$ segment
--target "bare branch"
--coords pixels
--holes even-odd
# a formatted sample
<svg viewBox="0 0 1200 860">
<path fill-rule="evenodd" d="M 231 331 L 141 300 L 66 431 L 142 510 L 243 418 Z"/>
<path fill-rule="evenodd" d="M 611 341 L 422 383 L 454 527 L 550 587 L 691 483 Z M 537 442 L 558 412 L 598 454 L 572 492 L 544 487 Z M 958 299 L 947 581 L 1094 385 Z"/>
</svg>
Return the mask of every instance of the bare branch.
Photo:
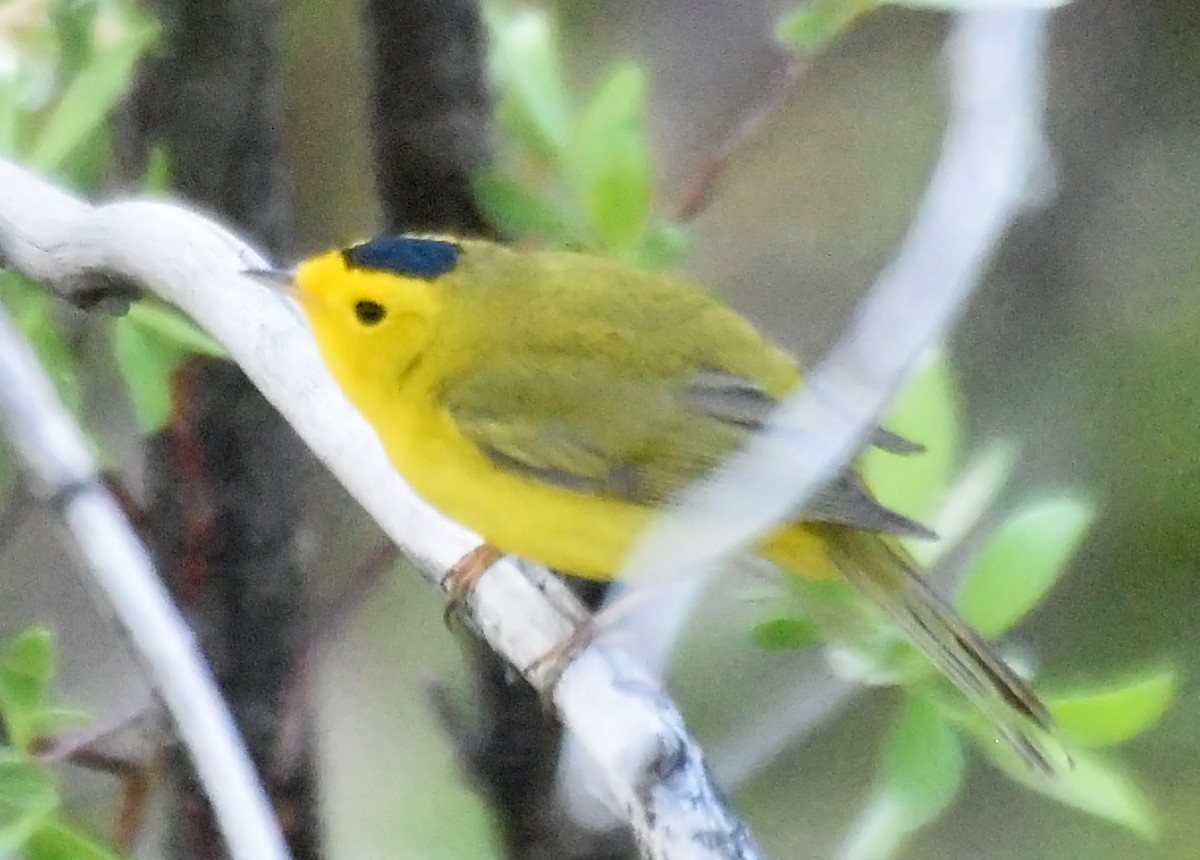
<svg viewBox="0 0 1200 860">
<path fill-rule="evenodd" d="M 143 286 L 185 310 L 213 334 L 331 470 L 431 581 L 438 584 L 454 563 L 479 542 L 477 538 L 419 501 L 390 465 L 374 433 L 329 376 L 296 309 L 240 272 L 265 265 L 263 258 L 223 228 L 189 210 L 168 204 L 133 200 L 92 208 L 8 161 L 0 160 L 0 249 L 7 264 L 66 296 L 94 293 L 96 284 L 130 283 Z M 473 591 L 465 607 L 476 630 L 539 690 L 551 696 L 563 722 L 598 766 L 608 790 L 619 802 L 648 858 L 752 858 L 760 856 L 752 838 L 712 783 L 700 751 L 661 688 L 624 654 L 614 649 L 590 648 L 566 668 L 551 692 L 552 666 L 526 669 L 567 636 L 585 612 L 561 581 L 537 569 L 529 575 L 507 560 L 494 566 Z M 163 685 L 177 669 L 156 661 L 154 681 Z M 217 804 L 222 817 L 244 811 Z M 140 648 L 152 645 L 140 631 L 135 640 Z M 35 444 L 54 444 L 55 437 L 37 436 Z"/>
<path fill-rule="evenodd" d="M 748 109 L 739 120 L 716 144 L 712 149 L 704 153 L 683 182 L 678 193 L 673 218 L 681 222 L 690 222 L 708 207 L 716 193 L 719 180 L 737 154 L 757 137 L 783 105 L 798 81 L 802 79 L 811 66 L 813 57 L 805 55 L 790 57 L 774 75 L 766 90 Z"/>
</svg>

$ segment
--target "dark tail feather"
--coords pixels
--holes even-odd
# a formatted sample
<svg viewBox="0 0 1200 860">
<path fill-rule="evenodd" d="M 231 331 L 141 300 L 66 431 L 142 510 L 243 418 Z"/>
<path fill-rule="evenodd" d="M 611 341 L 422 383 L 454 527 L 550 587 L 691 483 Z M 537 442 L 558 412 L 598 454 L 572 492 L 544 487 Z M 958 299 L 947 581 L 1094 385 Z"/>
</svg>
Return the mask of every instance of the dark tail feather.
<svg viewBox="0 0 1200 860">
<path fill-rule="evenodd" d="M 1033 769 L 1051 777 L 1057 769 L 1032 730 L 1048 738 L 1060 734 L 1051 716 L 1035 693 L 973 628 L 935 593 L 904 552 L 884 537 L 848 529 L 831 529 L 834 560 L 844 576 L 882 610 L 933 663 L 982 711 L 1002 737 Z"/>
</svg>

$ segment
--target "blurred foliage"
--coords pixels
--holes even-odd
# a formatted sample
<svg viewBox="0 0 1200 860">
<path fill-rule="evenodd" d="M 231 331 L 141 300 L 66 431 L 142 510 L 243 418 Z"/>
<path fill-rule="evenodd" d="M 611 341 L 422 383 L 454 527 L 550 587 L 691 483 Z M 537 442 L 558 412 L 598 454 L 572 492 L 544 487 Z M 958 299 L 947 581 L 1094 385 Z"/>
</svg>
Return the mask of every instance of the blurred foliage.
<svg viewBox="0 0 1200 860">
<path fill-rule="evenodd" d="M 0 19 L 0 151 L 83 192 L 95 192 L 110 178 L 111 144 L 110 114 L 129 84 L 138 60 L 152 47 L 157 30 L 130 0 L 61 0 L 52 3 L 9 0 Z M 168 417 L 170 376 L 183 358 L 194 352 L 223 356 L 221 348 L 175 311 L 149 299 L 137 302 L 131 311 L 103 326 L 106 348 L 125 383 L 136 426 L 144 433 L 160 428 Z M 85 393 L 100 370 L 80 360 L 80 331 L 46 291 L 11 272 L 0 272 L 0 298 L 82 426 L 88 426 Z M 169 158 L 161 148 L 152 151 L 142 186 L 146 192 L 162 192 L 169 184 Z"/>
<path fill-rule="evenodd" d="M 961 730 L 979 741 L 979 749 L 1000 769 L 1036 791 L 1149 837 L 1154 834 L 1149 800 L 1109 759 L 1074 748 L 1101 738 L 1118 743 L 1145 731 L 1167 709 L 1174 684 L 1173 672 L 1154 671 L 1126 681 L 1112 681 L 1050 702 L 1071 740 L 1069 776 L 1053 782 L 1034 775 L 960 700 L 908 643 L 886 628 L 846 582 L 817 582 L 789 577 L 788 584 L 802 611 L 764 620 L 749 633 L 754 644 L 775 651 L 809 647 L 822 638 L 839 642 L 835 662 L 857 682 L 901 686 L 907 693 L 884 752 L 879 784 L 862 809 L 840 856 L 845 859 L 891 857 L 913 832 L 943 816 L 964 789 Z M 677 228 L 651 224 L 647 209 L 654 198 L 645 125 L 645 73 L 632 63 L 619 64 L 580 112 L 572 112 L 554 31 L 545 16 L 526 8 L 512 14 L 493 4 L 489 16 L 495 48 L 493 69 L 500 95 L 499 120 L 509 138 L 500 144 L 507 173 L 494 168 L 480 177 L 478 189 L 492 218 L 510 235 L 608 254 L 641 265 L 668 266 L 685 247 Z M 920 456 L 899 457 L 874 449 L 863 456 L 862 474 L 884 503 L 908 515 L 934 522 L 954 541 L 979 530 L 1015 464 L 1011 450 L 992 448 L 957 473 L 962 457 L 962 421 L 958 395 L 947 361 L 935 356 L 914 375 L 888 415 L 888 428 L 925 446 Z M 966 570 L 955 602 L 965 618 L 987 636 L 1002 635 L 1038 606 L 1061 578 L 1095 517 L 1090 503 L 1065 495 L 1024 502 L 994 526 Z M 776 35 L 792 48 L 809 51 L 822 49 L 862 15 L 880 5 L 875 0 L 816 0 L 782 17 Z M 935 548 L 914 544 L 913 554 L 926 563 L 955 550 L 949 540 Z M 669 254 L 656 253 L 663 233 L 670 233 Z M 971 3 L 908 3 L 942 9 Z"/>
<path fill-rule="evenodd" d="M 842 674 L 863 683 L 900 686 L 907 694 L 884 752 L 884 776 L 863 809 L 840 858 L 892 857 L 907 837 L 945 812 L 962 789 L 959 742 L 952 737 L 955 728 L 966 731 L 984 756 L 1023 785 L 1073 807 L 1120 824 L 1148 838 L 1156 834 L 1150 800 L 1112 761 L 1080 747 L 1116 745 L 1137 736 L 1156 722 L 1171 701 L 1175 683 L 1173 671 L 1159 669 L 1059 696 L 1044 697 L 1067 737 L 1046 740 L 1056 758 L 1071 759 L 1057 779 L 1040 778 L 1007 744 L 997 743 L 992 726 L 958 697 L 912 646 L 863 619 L 863 607 L 848 584 L 787 577 L 785 582 L 801 613 L 769 618 L 751 631 L 754 642 L 771 649 L 810 646 L 814 622 L 822 637 L 838 642 L 832 663 Z M 1014 461 L 991 453 L 956 478 L 953 470 L 961 458 L 959 399 L 946 360 L 934 355 L 911 378 L 886 422 L 889 429 L 927 446 L 924 453 L 906 458 L 874 450 L 863 457 L 862 474 L 884 502 L 936 522 L 955 521 L 954 535 L 984 531 L 986 538 L 967 566 L 955 599 L 956 607 L 973 626 L 989 637 L 1006 633 L 1042 601 L 1067 570 L 1094 517 L 1090 504 L 1068 496 L 1026 501 L 994 525 L 982 524 Z M 911 762 L 946 762 L 946 767 L 923 770 Z M 964 504 L 970 516 L 946 510 Z"/>
<path fill-rule="evenodd" d="M 869 860 L 890 856 L 906 836 L 941 816 L 956 800 L 963 784 L 965 759 L 960 738 L 932 703 L 918 695 L 907 697 L 884 749 L 877 787 L 859 815 L 855 830 L 840 851 L 840 860 Z"/>
<path fill-rule="evenodd" d="M 115 855 L 92 837 L 75 828 L 62 817 L 59 810 L 60 799 L 56 776 L 51 766 L 38 758 L 39 747 L 47 739 L 87 721 L 87 715 L 53 706 L 48 697 L 56 663 L 53 639 L 48 630 L 31 628 L 18 635 L 0 651 L 0 715 L 7 741 L 7 745 L 0 745 L 0 853 L 19 851 L 26 860 L 115 860 Z"/>
<path fill-rule="evenodd" d="M 508 234 L 608 254 L 642 265 L 668 265 L 683 246 L 673 227 L 670 256 L 646 252 L 660 226 L 648 228 L 648 206 L 653 197 L 644 122 L 646 76 L 636 65 L 619 64 L 580 113 L 571 111 L 554 30 L 545 17 L 528 9 L 506 14 L 493 5 L 490 16 L 495 52 L 493 70 L 501 96 L 499 118 L 510 139 L 501 144 L 508 173 L 492 170 L 480 177 L 479 191 L 490 213 Z M 1027 773 L 974 713 L 968 712 L 911 646 L 881 624 L 848 584 L 787 578 L 802 611 L 767 619 L 751 630 L 751 640 L 766 651 L 806 648 L 822 638 L 838 641 L 837 663 L 858 682 L 901 686 L 907 694 L 884 754 L 880 784 L 861 810 L 842 858 L 891 857 L 912 833 L 943 815 L 964 788 L 960 730 L 977 739 L 984 755 L 1017 780 L 1046 795 L 1150 837 L 1154 832 L 1148 799 L 1109 759 L 1071 749 L 1078 766 L 1054 783 Z M 937 356 L 914 375 L 889 415 L 888 428 L 926 447 L 919 456 L 899 457 L 874 449 L 863 456 L 863 476 L 883 501 L 905 514 L 935 522 L 953 540 L 977 531 L 1005 485 L 1015 461 L 1011 451 L 992 448 L 956 475 L 962 456 L 962 420 L 958 394 L 946 361 Z M 986 635 L 1002 635 L 1040 604 L 1063 574 L 1095 517 L 1090 503 L 1065 495 L 1024 502 L 992 528 L 964 574 L 956 602 L 964 617 Z M 1122 742 L 1144 731 L 1164 712 L 1172 696 L 1173 673 L 1154 672 L 1126 681 L 1101 684 L 1055 702 L 1055 713 L 1076 744 L 1103 737 Z M 809 51 L 820 49 L 877 4 L 874 0 L 817 0 L 784 16 L 777 33 L 788 46 Z M 924 562 L 953 551 L 953 545 L 945 541 L 935 550 L 919 544 L 912 549 Z"/>
<path fill-rule="evenodd" d="M 889 857 L 916 830 L 944 816 L 969 785 L 964 739 L 1017 782 L 1145 835 L 1154 833 L 1157 816 L 1142 790 L 1112 759 L 1091 751 L 1139 736 L 1162 715 L 1176 692 L 1176 672 L 1162 667 L 1044 697 L 1072 740 L 1072 777 L 1049 788 L 995 743 L 986 726 L 952 696 L 908 646 L 881 628 L 838 583 L 809 583 L 794 596 L 803 612 L 768 618 L 750 634 L 760 647 L 789 650 L 810 646 L 835 626 L 860 636 L 833 652 L 858 680 L 900 687 L 900 706 L 880 747 L 877 779 L 841 849 L 844 857 Z M 659 215 L 663 203 L 655 188 L 656 162 L 646 126 L 649 79 L 639 65 L 621 64 L 578 106 L 566 82 L 558 38 L 545 17 L 526 8 L 497 4 L 489 9 L 494 73 L 501 95 L 496 163 L 478 178 L 478 191 L 496 222 L 508 236 L 608 253 L 638 265 L 667 266 L 679 260 L 688 242 L 682 230 Z M 963 581 L 958 606 L 973 622 L 999 635 L 1047 601 L 1094 519 L 1090 504 L 1071 495 L 1040 495 L 983 528 L 1018 461 L 1012 447 L 996 444 L 962 463 L 963 423 L 955 385 L 944 362 L 935 362 L 913 382 L 893 412 L 888 428 L 926 444 L 928 453 L 904 459 L 869 451 L 863 469 L 888 504 L 932 523 L 945 540 L 910 547 L 923 563 L 945 560 L 964 537 L 984 537 Z M 130 2 L 8 2 L 0 5 L 0 149 L 90 192 L 107 180 L 111 143 L 105 118 L 154 32 Z M 16 740 L 56 730 L 56 718 L 44 698 L 54 651 L 33 630 L 15 641 L 0 670 L 15 696 L 0 692 L 0 709 L 13 745 L 0 759 L 0 854 L 22 843 L 36 857 L 110 856 L 59 820 L 54 775 Z M 1177 382 L 1195 366 L 1164 346 L 1118 333 L 1103 338 L 1089 385 L 1071 388 L 1122 401 L 1120 408 L 1088 411 L 1087 432 L 1109 431 L 1121 447 L 1104 449 L 1103 459 L 1137 463 L 1146 458 L 1147 416 L 1171 415 L 1170 426 L 1192 428 Z M 102 336 L 127 386 L 137 426 L 152 429 L 164 419 L 170 370 L 189 348 L 209 353 L 213 346 L 169 310 L 140 302 L 124 317 L 106 322 Z M 84 421 L 90 370 L 78 363 L 78 337 L 43 290 L 0 272 L 0 295 L 41 357 L 66 401 Z M 1126 492 L 1137 493 L 1138 513 L 1158 528 L 1175 527 L 1179 557 L 1173 566 L 1156 557 L 1154 567 L 1195 575 L 1189 520 L 1196 494 L 1177 493 L 1177 504 L 1164 504 L 1160 495 L 1195 451 L 1191 436 L 1179 430 L 1164 440 L 1173 447 L 1152 464 L 1161 470 L 1154 481 L 1127 470 Z M 792 49 L 810 53 L 827 47 L 877 4 L 868 0 L 814 0 L 787 13 L 778 23 L 777 36 Z M 147 187 L 163 188 L 169 177 L 169 159 L 160 151 L 148 171 Z M 895 5 L 964 9 L 983 0 L 930 0 Z M 1157 646 L 1162 634 L 1143 625 L 1124 631 Z M 1126 568 L 1147 565 L 1132 549 L 1116 542 Z M 989 5 L 1057 5 L 1045 0 L 989 0 Z M 0 489 L 7 491 L 6 464 L 0 461 Z M 380 791 L 394 792 L 394 772 Z M 429 767 L 450 767 L 448 754 Z M 419 793 L 432 805 L 437 799 L 422 787 Z"/>
<path fill-rule="evenodd" d="M 10 156 L 83 192 L 95 192 L 111 179 L 112 142 L 109 116 L 130 82 L 137 63 L 153 43 L 157 30 L 130 0 L 10 0 L 0 6 L 0 154 Z M 32 628 L 14 639 L 0 659 L 0 711 L 9 745 L 0 750 L 0 855 L 20 849 L 28 860 L 111 858 L 116 855 L 60 817 L 58 789 L 52 770 L 38 759 L 37 748 L 83 720 L 83 715 L 53 707 L 46 702 L 56 660 L 49 632 Z M 159 428 L 168 418 L 170 377 L 178 363 L 190 353 L 224 355 L 220 347 L 181 315 L 154 301 L 137 301 L 123 317 L 102 321 L 103 351 L 124 382 L 131 406 L 131 422 L 144 433 Z M 0 271 L 0 299 L 81 426 L 89 426 L 88 396 L 107 369 L 84 359 L 82 348 L 89 320 L 60 307 L 46 290 L 12 272 Z M 164 190 L 169 181 L 169 165 L 165 152 L 152 151 L 143 187 L 148 192 Z M 6 496 L 13 491 L 8 475 L 12 467 L 0 451 L 0 488 Z M 109 467 L 113 460 L 93 441 L 97 456 Z"/>
<path fill-rule="evenodd" d="M 555 31 L 546 15 L 533 9 L 494 2 L 485 7 L 492 45 L 491 72 L 500 93 L 496 119 L 502 132 L 493 166 L 477 175 L 475 189 L 485 209 L 504 235 L 511 239 L 532 239 L 557 246 L 600 253 L 640 266 L 657 269 L 676 263 L 685 247 L 681 229 L 654 216 L 654 170 L 647 129 L 647 83 L 645 70 L 633 63 L 619 63 L 580 110 L 571 104 Z"/>
</svg>

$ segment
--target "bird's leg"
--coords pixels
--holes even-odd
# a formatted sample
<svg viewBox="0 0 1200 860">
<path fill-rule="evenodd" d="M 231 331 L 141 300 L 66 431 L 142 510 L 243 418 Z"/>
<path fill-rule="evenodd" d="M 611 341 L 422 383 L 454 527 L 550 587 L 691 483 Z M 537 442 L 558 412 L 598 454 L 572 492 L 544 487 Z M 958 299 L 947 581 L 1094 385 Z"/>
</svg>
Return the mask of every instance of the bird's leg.
<svg viewBox="0 0 1200 860">
<path fill-rule="evenodd" d="M 541 689 L 552 691 L 567 666 L 584 650 L 600 637 L 615 628 L 636 609 L 644 605 L 651 589 L 630 589 L 615 598 L 608 604 L 578 624 L 568 637 L 534 660 L 525 672 L 545 672 L 545 681 Z"/>
<path fill-rule="evenodd" d="M 442 586 L 448 593 L 448 597 L 443 620 L 449 627 L 451 618 L 459 611 L 474 585 L 491 566 L 505 555 L 491 544 L 485 542 L 476 547 L 456 562 L 443 579 Z"/>
<path fill-rule="evenodd" d="M 555 645 L 531 662 L 523 674 L 542 673 L 544 682 L 538 685 L 544 704 L 549 711 L 552 707 L 552 694 L 562 675 L 574 659 L 594 641 L 603 631 L 603 625 L 598 623 L 598 616 L 592 616 L 578 624 L 569 636 Z"/>
</svg>

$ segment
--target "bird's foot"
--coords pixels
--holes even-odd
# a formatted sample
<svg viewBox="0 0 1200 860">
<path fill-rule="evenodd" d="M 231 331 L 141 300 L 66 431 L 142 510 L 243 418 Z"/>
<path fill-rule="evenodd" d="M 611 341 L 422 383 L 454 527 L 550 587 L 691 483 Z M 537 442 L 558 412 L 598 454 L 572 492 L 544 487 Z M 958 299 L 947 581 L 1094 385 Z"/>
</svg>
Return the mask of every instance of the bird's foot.
<svg viewBox="0 0 1200 860">
<path fill-rule="evenodd" d="M 448 572 L 442 581 L 442 586 L 448 596 L 443 618 L 447 627 L 451 626 L 451 620 L 459 614 L 473 587 L 488 569 L 505 554 L 489 543 L 482 543 L 462 557 Z"/>
</svg>

